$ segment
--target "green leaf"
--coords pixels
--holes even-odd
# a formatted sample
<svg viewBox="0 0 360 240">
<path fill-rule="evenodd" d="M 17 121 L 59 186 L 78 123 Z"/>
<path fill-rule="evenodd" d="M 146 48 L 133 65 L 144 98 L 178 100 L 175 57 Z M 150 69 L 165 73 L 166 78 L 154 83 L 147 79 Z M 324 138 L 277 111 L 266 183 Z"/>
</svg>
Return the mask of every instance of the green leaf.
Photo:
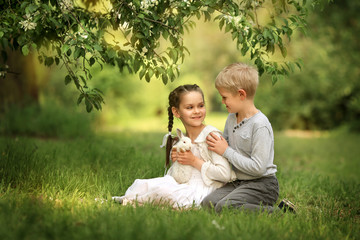
<svg viewBox="0 0 360 240">
<path fill-rule="evenodd" d="M 145 75 L 145 80 L 148 82 L 150 82 L 150 78 L 149 73 L 148 71 Z"/>
<path fill-rule="evenodd" d="M 27 56 L 29 54 L 29 50 L 28 45 L 24 45 L 22 48 L 22 52 L 24 56 Z"/>
<path fill-rule="evenodd" d="M 141 71 L 140 70 L 139 75 L 139 76 L 141 80 L 144 76 L 146 72 L 146 69 L 143 67 Z"/>
<path fill-rule="evenodd" d="M 102 51 L 103 50 L 101 46 L 96 44 L 93 46 L 95 50 L 100 51 Z"/>
<path fill-rule="evenodd" d="M 141 39 L 145 37 L 142 33 L 136 33 L 135 36 L 139 39 Z"/>
<path fill-rule="evenodd" d="M 277 75 L 273 74 L 275 75 L 272 75 L 272 85 L 275 85 L 278 80 L 278 79 Z"/>
<path fill-rule="evenodd" d="M 70 49 L 68 49 L 66 53 L 68 57 L 69 56 L 72 54 L 72 50 Z"/>
<path fill-rule="evenodd" d="M 137 58 L 135 58 L 134 61 L 134 66 L 133 66 L 135 74 L 140 68 L 140 60 Z"/>
<path fill-rule="evenodd" d="M 169 53 L 169 57 L 172 59 L 174 63 L 177 62 L 178 58 L 178 52 L 174 49 L 170 49 Z"/>
<path fill-rule="evenodd" d="M 34 4 L 31 4 L 27 6 L 25 10 L 26 13 L 31 13 L 35 12 L 38 8 L 38 6 Z"/>
<path fill-rule="evenodd" d="M 89 61 L 89 65 L 92 66 L 95 62 L 95 61 L 94 57 L 91 57 Z"/>
<path fill-rule="evenodd" d="M 286 58 L 287 54 L 287 50 L 283 45 L 279 45 L 279 47 L 281 51 L 283 57 Z"/>
<path fill-rule="evenodd" d="M 204 16 L 205 18 L 205 22 L 208 21 L 210 21 L 211 20 L 211 16 L 209 12 L 205 11 L 203 11 Z"/>
<path fill-rule="evenodd" d="M 224 18 L 222 18 L 219 23 L 219 27 L 221 31 L 225 22 Z"/>
<path fill-rule="evenodd" d="M 51 17 L 49 17 L 50 21 L 53 23 L 54 23 L 55 26 L 59 28 L 61 27 L 61 24 L 55 19 Z"/>
<path fill-rule="evenodd" d="M 92 89 L 96 92 L 101 94 L 104 95 L 104 94 L 100 89 L 96 88 Z"/>
<path fill-rule="evenodd" d="M 68 44 L 64 44 L 61 48 L 62 53 L 65 53 L 69 50 L 70 46 Z"/>
<path fill-rule="evenodd" d="M 162 33 L 163 38 L 166 40 L 168 39 L 169 33 L 167 30 L 164 30 Z"/>
<path fill-rule="evenodd" d="M 114 49 L 109 49 L 111 50 L 108 50 L 108 57 L 111 59 L 115 58 L 117 55 L 116 51 L 112 50 Z"/>
<path fill-rule="evenodd" d="M 148 71 L 149 76 L 151 79 L 154 74 L 154 70 L 151 68 L 149 68 Z"/>
<path fill-rule="evenodd" d="M 79 105 L 82 101 L 84 97 L 84 94 L 80 94 L 80 95 L 77 101 L 77 105 Z"/>
<path fill-rule="evenodd" d="M 230 24 L 226 24 L 225 31 L 225 33 L 230 31 L 232 27 Z"/>
<path fill-rule="evenodd" d="M 73 56 L 75 60 L 79 58 L 81 53 L 81 48 L 77 47 L 76 46 Z"/>
<path fill-rule="evenodd" d="M 65 80 L 65 85 L 66 85 L 70 83 L 72 79 L 70 75 L 66 75 Z"/>
<path fill-rule="evenodd" d="M 241 50 L 242 55 L 245 56 L 247 52 L 249 49 L 250 48 L 246 45 L 244 45 Z"/>
<path fill-rule="evenodd" d="M 54 59 L 51 57 L 46 57 L 45 60 L 45 64 L 44 62 L 45 65 L 50 67 L 54 62 Z"/>
<path fill-rule="evenodd" d="M 91 112 L 93 108 L 93 107 L 92 103 L 88 100 L 88 97 L 85 98 L 85 103 L 87 112 Z"/>
<path fill-rule="evenodd" d="M 165 85 L 167 84 L 168 80 L 168 78 L 166 74 L 162 74 L 162 80 Z"/>
</svg>

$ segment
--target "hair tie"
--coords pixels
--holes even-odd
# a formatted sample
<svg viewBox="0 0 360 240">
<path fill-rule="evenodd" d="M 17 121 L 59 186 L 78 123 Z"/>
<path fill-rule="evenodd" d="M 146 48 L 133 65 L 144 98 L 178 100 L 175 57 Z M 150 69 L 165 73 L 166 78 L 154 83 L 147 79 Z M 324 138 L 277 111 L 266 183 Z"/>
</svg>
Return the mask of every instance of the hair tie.
<svg viewBox="0 0 360 240">
<path fill-rule="evenodd" d="M 161 148 L 165 147 L 166 143 L 168 137 L 171 136 L 171 132 L 170 132 L 166 134 L 165 134 L 163 138 L 162 145 L 160 145 L 160 149 Z"/>
</svg>

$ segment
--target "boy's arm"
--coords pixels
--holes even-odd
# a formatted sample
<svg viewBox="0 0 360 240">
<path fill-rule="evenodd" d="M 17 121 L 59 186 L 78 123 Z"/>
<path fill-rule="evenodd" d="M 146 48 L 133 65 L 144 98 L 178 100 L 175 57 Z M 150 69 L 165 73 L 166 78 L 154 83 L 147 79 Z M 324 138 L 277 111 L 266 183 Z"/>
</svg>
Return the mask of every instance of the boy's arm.
<svg viewBox="0 0 360 240">
<path fill-rule="evenodd" d="M 224 157 L 212 151 L 208 151 L 210 159 L 203 164 L 201 169 L 201 173 L 203 180 L 205 184 L 210 185 L 215 181 L 219 181 L 224 183 L 230 181 L 232 176 L 232 172 L 230 164 Z M 220 133 L 215 132 L 211 132 L 208 136 L 211 134 L 216 137 L 221 137 Z"/>
<path fill-rule="evenodd" d="M 273 153 L 271 150 L 273 146 L 273 140 L 269 130 L 265 127 L 260 127 L 262 128 L 257 129 L 252 137 L 251 142 L 251 153 L 249 157 L 241 153 L 230 147 L 226 148 L 226 149 L 223 155 L 234 167 L 240 171 L 252 176 L 261 176 L 267 171 L 267 166 L 271 163 L 272 159 L 271 153 Z M 240 148 L 242 143 L 237 143 Z"/>
<path fill-rule="evenodd" d="M 218 136 L 213 133 L 210 133 L 206 139 L 207 140 L 206 142 L 208 145 L 208 149 L 222 156 L 227 148 L 228 146 L 228 126 L 227 128 L 228 123 L 228 119 L 227 118 L 224 129 L 223 136 Z"/>
<path fill-rule="evenodd" d="M 208 149 L 222 156 L 228 147 L 228 144 L 226 140 L 220 135 L 221 136 L 217 136 L 213 133 L 210 133 L 206 139 L 206 143 L 208 144 Z"/>
</svg>

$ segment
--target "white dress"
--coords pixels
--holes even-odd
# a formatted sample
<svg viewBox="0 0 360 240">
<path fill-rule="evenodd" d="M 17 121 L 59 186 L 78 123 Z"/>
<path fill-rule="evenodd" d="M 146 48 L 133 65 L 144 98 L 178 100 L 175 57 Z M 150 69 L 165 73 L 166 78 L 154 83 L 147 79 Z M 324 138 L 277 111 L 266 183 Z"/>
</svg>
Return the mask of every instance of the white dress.
<svg viewBox="0 0 360 240">
<path fill-rule="evenodd" d="M 207 135 L 211 132 L 220 132 L 215 128 L 207 125 L 194 142 L 191 149 L 192 153 L 197 157 L 203 159 L 205 162 L 200 171 L 195 168 L 192 168 L 192 174 L 189 182 L 182 184 L 177 183 L 173 177 L 168 174 L 163 177 L 148 179 L 136 179 L 132 185 L 127 190 L 124 196 L 122 197 L 123 203 L 136 201 L 141 204 L 146 202 L 155 203 L 166 203 L 175 208 L 179 208 L 198 207 L 203 199 L 209 194 L 217 188 L 221 186 L 226 182 L 230 181 L 231 175 L 231 167 L 227 160 L 214 152 L 208 153 L 207 147 L 205 144 Z M 207 159 L 202 158 L 203 152 L 207 152 Z"/>
</svg>

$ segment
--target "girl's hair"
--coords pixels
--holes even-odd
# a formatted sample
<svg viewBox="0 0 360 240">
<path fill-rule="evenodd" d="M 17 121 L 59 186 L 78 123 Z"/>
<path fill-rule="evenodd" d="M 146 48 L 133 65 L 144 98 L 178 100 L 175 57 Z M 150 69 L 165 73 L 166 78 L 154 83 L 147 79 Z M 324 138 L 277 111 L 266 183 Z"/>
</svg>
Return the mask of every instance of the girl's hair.
<svg viewBox="0 0 360 240">
<path fill-rule="evenodd" d="M 215 88 L 223 88 L 235 94 L 240 89 L 244 89 L 249 97 L 254 97 L 256 92 L 257 87 L 259 82 L 258 75 L 258 71 L 253 67 L 244 63 L 233 63 L 223 69 L 218 75 L 215 82 Z"/>
<path fill-rule="evenodd" d="M 201 89 L 198 85 L 194 84 L 193 85 L 187 84 L 188 85 L 183 85 L 179 86 L 172 91 L 169 95 L 168 117 L 168 132 L 171 133 L 173 126 L 173 121 L 174 117 L 172 111 L 172 107 L 174 107 L 178 109 L 180 105 L 182 94 L 194 91 L 201 93 L 203 99 L 204 99 L 204 95 L 202 90 Z M 169 134 L 166 144 L 166 168 L 169 164 L 170 162 L 170 154 L 173 144 L 176 139 L 177 138 L 172 138 L 171 134 Z"/>
</svg>

